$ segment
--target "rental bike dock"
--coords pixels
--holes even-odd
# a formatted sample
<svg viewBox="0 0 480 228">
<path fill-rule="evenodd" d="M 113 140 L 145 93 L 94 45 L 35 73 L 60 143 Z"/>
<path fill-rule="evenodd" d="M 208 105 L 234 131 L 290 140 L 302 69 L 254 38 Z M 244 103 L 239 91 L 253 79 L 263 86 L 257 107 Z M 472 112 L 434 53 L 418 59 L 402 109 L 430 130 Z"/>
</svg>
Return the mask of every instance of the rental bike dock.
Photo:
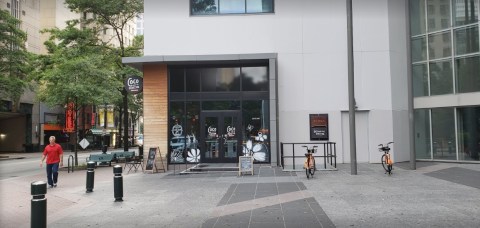
<svg viewBox="0 0 480 228">
<path fill-rule="evenodd" d="M 307 153 L 306 149 L 301 146 L 317 146 L 316 151 L 313 156 L 315 159 L 316 166 L 316 170 L 321 171 L 337 171 L 336 152 L 336 142 L 322 142 L 314 143 L 310 142 L 306 143 L 283 143 L 282 141 L 280 149 L 280 164 L 284 171 L 304 171 L 304 163 L 306 158 L 305 154 Z"/>
</svg>

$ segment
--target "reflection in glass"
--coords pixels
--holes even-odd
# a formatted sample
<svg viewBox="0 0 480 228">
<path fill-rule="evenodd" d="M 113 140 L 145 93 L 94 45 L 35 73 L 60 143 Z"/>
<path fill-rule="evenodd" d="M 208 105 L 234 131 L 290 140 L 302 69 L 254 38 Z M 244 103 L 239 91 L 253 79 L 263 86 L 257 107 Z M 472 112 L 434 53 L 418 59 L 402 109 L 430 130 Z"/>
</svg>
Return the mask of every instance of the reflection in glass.
<svg viewBox="0 0 480 228">
<path fill-rule="evenodd" d="M 218 12 L 218 0 L 191 0 L 191 14 L 194 15 L 217 14 Z"/>
<path fill-rule="evenodd" d="M 206 159 L 217 158 L 219 157 L 219 143 L 218 126 L 219 128 L 218 121 L 218 117 L 206 117 L 205 120 L 205 150 L 206 148 L 205 154 Z"/>
<path fill-rule="evenodd" d="M 478 22 L 478 7 L 479 1 L 477 0 L 453 0 L 453 9 L 454 25 L 459 26 Z"/>
<path fill-rule="evenodd" d="M 202 104 L 202 109 L 205 110 L 239 110 L 240 108 L 240 101 L 204 101 Z"/>
<path fill-rule="evenodd" d="M 459 93 L 472 92 L 476 92 L 480 91 L 480 56 L 473 56 L 475 57 L 463 58 L 459 58 L 455 60 L 455 72 L 457 83 L 457 89 Z"/>
<path fill-rule="evenodd" d="M 245 13 L 245 0 L 219 0 L 220 2 L 220 10 L 219 10 L 221 14 L 241 13 Z"/>
<path fill-rule="evenodd" d="M 418 109 L 414 111 L 415 137 L 415 147 L 416 157 L 419 159 L 432 159 L 431 147 L 430 128 L 430 124 L 429 109 Z"/>
<path fill-rule="evenodd" d="M 446 32 L 442 33 L 437 33 L 433 35 L 429 35 L 429 46 L 428 44 L 429 51 L 429 55 L 430 59 L 434 59 L 447 57 L 451 56 L 451 37 L 450 32 Z M 442 51 L 445 50 L 447 51 Z"/>
<path fill-rule="evenodd" d="M 473 26 L 475 27 L 468 27 L 460 28 L 455 30 L 455 47 L 456 51 L 455 51 L 457 55 L 472 53 L 478 52 L 479 50 L 479 31 L 478 26 Z"/>
<path fill-rule="evenodd" d="M 427 4 L 427 11 L 428 11 L 427 15 L 429 23 L 428 31 L 436 31 L 450 27 L 449 23 L 442 23 L 442 21 L 450 22 L 450 1 L 442 0 L 429 0 Z"/>
<path fill-rule="evenodd" d="M 412 69 L 413 83 L 413 93 L 414 97 L 427 96 L 428 96 L 428 82 L 427 65 L 425 64 L 419 64 L 417 65 L 413 65 Z"/>
<path fill-rule="evenodd" d="M 440 62 L 433 62 L 429 64 L 430 70 L 430 91 L 431 95 L 449 94 L 453 93 L 452 70 L 450 61 L 444 61 Z"/>
<path fill-rule="evenodd" d="M 175 163 L 181 163 L 185 161 L 184 158 L 185 158 L 184 154 L 186 145 L 186 141 L 184 133 L 184 103 L 182 102 L 170 102 L 169 117 L 169 138 L 170 162 Z"/>
<path fill-rule="evenodd" d="M 236 158 L 237 156 L 237 146 L 238 140 L 236 132 L 236 126 L 238 126 L 238 121 L 237 117 L 233 116 L 224 116 L 224 121 L 223 128 L 224 128 L 222 132 L 224 135 L 223 139 L 224 141 L 224 157 L 227 158 Z"/>
<path fill-rule="evenodd" d="M 184 70 L 182 69 L 169 69 L 169 73 L 170 89 L 171 92 L 184 92 Z"/>
<path fill-rule="evenodd" d="M 456 147 L 454 113 L 454 108 L 433 108 L 432 111 L 432 129 L 433 151 L 433 159 L 450 160 L 456 160 Z"/>
<path fill-rule="evenodd" d="M 427 57 L 427 49 L 426 40 L 425 36 L 421 36 L 423 37 L 412 38 L 411 45 L 412 58 L 412 62 L 424 61 Z"/>
<path fill-rule="evenodd" d="M 186 102 L 186 126 L 185 133 L 186 137 L 187 161 L 189 162 L 196 163 L 200 162 L 200 151 L 198 143 L 198 139 L 200 138 L 200 123 L 199 119 L 200 107 L 200 102 Z"/>
<path fill-rule="evenodd" d="M 242 72 L 243 76 L 242 83 L 242 90 L 245 91 L 268 91 L 268 71 L 267 67 L 242 67 Z"/>
<path fill-rule="evenodd" d="M 201 78 L 201 70 L 199 69 L 188 69 L 187 67 L 186 72 L 186 91 L 189 92 L 200 92 Z"/>
<path fill-rule="evenodd" d="M 266 13 L 273 12 L 273 0 L 247 0 L 247 13 Z"/>
<path fill-rule="evenodd" d="M 257 100 L 255 101 L 244 101 L 242 105 L 243 109 L 243 120 L 242 127 L 244 131 L 243 138 L 244 148 L 243 154 L 253 154 L 255 161 L 262 162 L 269 162 L 269 154 L 268 150 L 270 143 L 269 115 L 269 105 L 268 100 Z"/>
<path fill-rule="evenodd" d="M 206 68 L 201 70 L 201 74 L 202 82 L 201 80 L 202 88 L 202 92 L 228 91 L 240 91 L 240 85 L 239 83 L 240 79 L 240 68 Z"/>
<path fill-rule="evenodd" d="M 472 160 L 479 161 L 480 141 L 480 107 L 466 107 L 464 108 L 458 108 L 458 125 L 459 155 L 459 160 Z"/>
<path fill-rule="evenodd" d="M 410 23 L 411 35 L 413 36 L 421 34 L 424 34 L 426 30 L 425 21 L 425 0 L 410 0 Z"/>
</svg>

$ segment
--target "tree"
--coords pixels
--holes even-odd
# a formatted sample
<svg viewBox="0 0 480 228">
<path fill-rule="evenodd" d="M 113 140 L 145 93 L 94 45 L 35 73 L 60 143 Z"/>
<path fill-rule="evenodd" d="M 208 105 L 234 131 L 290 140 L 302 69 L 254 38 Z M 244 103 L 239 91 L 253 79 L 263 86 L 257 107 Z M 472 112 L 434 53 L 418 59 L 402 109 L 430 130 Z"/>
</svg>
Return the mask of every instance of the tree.
<svg viewBox="0 0 480 228">
<path fill-rule="evenodd" d="M 119 47 L 117 48 L 110 47 L 112 56 L 116 56 L 115 61 L 117 67 L 114 69 L 118 82 L 123 83 L 130 74 L 140 75 L 140 73 L 132 68 L 122 64 L 121 59 L 123 57 L 133 56 L 135 55 L 129 55 L 128 51 L 130 51 L 125 43 L 125 38 L 124 33 L 127 23 L 133 20 L 139 13 L 143 12 L 143 0 L 117 0 L 113 1 L 109 0 L 66 0 L 65 2 L 71 10 L 80 13 L 91 13 L 95 15 L 94 19 L 84 20 L 87 25 L 91 25 L 96 28 L 103 28 L 107 26 L 113 30 L 116 38 L 119 43 Z M 124 142 L 128 142 L 128 115 L 128 94 L 125 88 L 123 86 L 118 88 L 123 97 L 122 102 L 124 134 L 123 139 Z M 128 152 L 128 143 L 124 143 L 124 150 Z M 98 32 L 101 29 L 97 29 Z"/>
<path fill-rule="evenodd" d="M 50 33 L 50 39 L 45 42 L 49 55 L 40 56 L 37 71 L 37 79 L 39 86 L 37 95 L 39 100 L 46 103 L 51 106 L 59 105 L 63 107 L 67 107 L 73 103 L 73 108 L 78 117 L 78 110 L 85 105 L 102 104 L 115 98 L 120 95 L 118 91 L 110 88 L 116 88 L 120 86 L 111 68 L 112 63 L 109 57 L 102 54 L 102 45 L 98 45 L 98 40 L 94 30 L 88 28 L 78 29 L 78 21 L 67 21 L 67 27 L 62 30 L 56 28 L 44 31 Z M 78 166 L 77 151 L 77 141 L 75 144 L 75 162 Z M 77 121 L 75 117 L 75 133 L 77 133 Z M 78 141 L 77 136 L 74 140 Z"/>
<path fill-rule="evenodd" d="M 6 97 L 7 99 L 11 99 L 13 103 L 12 107 L 12 111 L 15 112 L 18 110 L 20 98 L 28 84 L 28 75 L 31 70 L 31 66 L 30 61 L 33 54 L 31 54 L 26 50 L 25 43 L 27 39 L 27 34 L 20 29 L 21 21 L 10 15 L 8 11 L 4 10 L 0 10 L 0 96 Z"/>
</svg>

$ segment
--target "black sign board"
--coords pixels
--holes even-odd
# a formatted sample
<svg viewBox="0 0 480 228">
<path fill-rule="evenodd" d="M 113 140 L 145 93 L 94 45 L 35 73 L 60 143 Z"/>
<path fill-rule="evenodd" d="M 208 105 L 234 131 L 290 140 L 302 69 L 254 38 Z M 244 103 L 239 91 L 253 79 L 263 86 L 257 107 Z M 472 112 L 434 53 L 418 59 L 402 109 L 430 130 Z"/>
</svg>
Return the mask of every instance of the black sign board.
<svg viewBox="0 0 480 228">
<path fill-rule="evenodd" d="M 327 140 L 329 139 L 328 128 L 328 114 L 310 114 L 310 140 Z"/>
<path fill-rule="evenodd" d="M 150 148 L 149 151 L 146 165 L 145 170 L 147 171 L 151 170 L 152 172 L 155 165 L 155 160 L 157 149 L 158 148 Z"/>
<path fill-rule="evenodd" d="M 143 78 L 142 78 L 138 76 L 129 76 L 125 81 L 125 89 L 126 89 L 128 93 L 137 94 L 143 91 Z"/>
</svg>

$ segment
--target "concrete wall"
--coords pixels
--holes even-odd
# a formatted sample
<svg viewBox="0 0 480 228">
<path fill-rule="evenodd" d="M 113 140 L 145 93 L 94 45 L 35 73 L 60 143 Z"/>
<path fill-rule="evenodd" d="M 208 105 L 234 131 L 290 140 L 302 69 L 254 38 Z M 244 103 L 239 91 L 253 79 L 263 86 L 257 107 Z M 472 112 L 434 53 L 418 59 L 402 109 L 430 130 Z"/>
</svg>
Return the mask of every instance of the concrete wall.
<svg viewBox="0 0 480 228">
<path fill-rule="evenodd" d="M 189 16 L 189 1 L 145 0 L 145 55 L 202 55 L 223 54 L 278 53 L 277 63 L 279 112 L 279 142 L 309 142 L 308 114 L 319 113 L 329 113 L 330 141 L 337 142 L 338 161 L 349 161 L 349 147 L 343 146 L 342 111 L 348 111 L 346 2 L 335 0 L 275 0 L 275 14 L 246 15 Z M 362 119 L 368 120 L 368 146 L 361 153 L 362 162 L 380 162 L 379 154 L 375 152 L 379 143 L 395 141 L 398 147 L 408 141 L 408 132 L 405 128 L 408 118 L 406 110 L 406 66 L 404 10 L 404 0 L 363 0 L 353 2 L 354 49 L 355 73 L 355 95 L 358 109 L 367 112 Z M 402 155 L 395 155 L 396 161 L 408 159 L 409 152 L 403 149 L 397 151 Z"/>
<path fill-rule="evenodd" d="M 25 142 L 25 122 L 26 124 L 25 115 L 16 117 L 5 119 L 0 120 L 0 151 L 5 152 L 21 152 L 24 150 L 23 145 Z"/>
</svg>

